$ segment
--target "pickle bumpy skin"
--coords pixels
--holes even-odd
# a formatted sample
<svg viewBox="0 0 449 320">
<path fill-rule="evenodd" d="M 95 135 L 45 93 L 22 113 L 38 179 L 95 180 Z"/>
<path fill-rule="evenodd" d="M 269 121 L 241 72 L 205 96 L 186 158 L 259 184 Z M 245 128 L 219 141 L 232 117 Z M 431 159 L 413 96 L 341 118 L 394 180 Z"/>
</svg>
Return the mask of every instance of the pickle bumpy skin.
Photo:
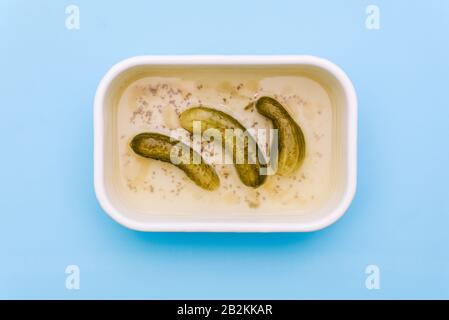
<svg viewBox="0 0 449 320">
<path fill-rule="evenodd" d="M 206 190 L 212 191 L 217 189 L 220 184 L 219 178 L 213 166 L 208 164 L 201 158 L 201 162 L 197 164 L 193 161 L 194 156 L 201 157 L 198 153 L 186 145 L 165 135 L 154 133 L 142 133 L 135 136 L 129 144 L 132 150 L 138 155 L 147 158 L 158 160 L 165 162 L 171 163 L 180 169 L 184 171 L 187 176 L 198 186 Z M 189 155 L 187 161 L 179 161 L 179 163 L 173 163 L 171 156 L 172 148 L 176 146 L 181 147 Z"/>
<path fill-rule="evenodd" d="M 258 158 L 258 147 L 252 135 L 246 134 L 243 150 L 236 147 L 235 139 L 232 139 L 233 161 L 238 175 L 243 184 L 249 187 L 257 188 L 265 182 L 267 177 L 265 174 L 261 174 L 261 168 L 262 166 Z M 180 114 L 180 123 L 183 128 L 192 133 L 193 131 L 193 123 L 197 121 L 201 122 L 201 127 L 202 131 L 210 129 L 216 129 L 220 131 L 222 137 L 227 143 L 227 140 L 224 133 L 226 129 L 238 129 L 247 134 L 246 128 L 241 123 L 231 116 L 224 112 L 208 107 L 194 107 L 185 111 Z M 249 147 L 249 140 L 251 140 L 251 144 L 256 147 L 255 158 L 255 163 L 248 163 Z M 244 159 L 243 164 L 237 163 L 236 159 Z"/>
<path fill-rule="evenodd" d="M 275 129 L 278 129 L 278 135 L 279 139 L 278 144 L 278 165 L 277 174 L 284 176 L 287 176 L 292 174 L 300 167 L 304 160 L 306 152 L 306 146 L 304 134 L 298 124 L 293 119 L 282 105 L 276 100 L 270 97 L 260 97 L 256 103 L 256 110 L 262 115 L 271 120 Z"/>
</svg>

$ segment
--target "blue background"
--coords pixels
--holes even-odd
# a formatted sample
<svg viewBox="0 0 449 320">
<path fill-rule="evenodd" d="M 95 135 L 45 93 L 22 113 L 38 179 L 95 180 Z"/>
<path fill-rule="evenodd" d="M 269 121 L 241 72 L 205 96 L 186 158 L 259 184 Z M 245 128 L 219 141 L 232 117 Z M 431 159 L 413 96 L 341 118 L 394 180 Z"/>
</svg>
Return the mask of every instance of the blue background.
<svg viewBox="0 0 449 320">
<path fill-rule="evenodd" d="M 354 1 L 237 1 L 110 1 L 0 0 L 0 136 L 1 142 L 0 173 L 0 298 L 369 298 L 449 298 L 449 96 L 449 1 Z M 141 233 L 128 230 L 114 222 L 100 208 L 93 191 L 93 97 L 99 80 L 113 64 L 127 57 L 145 54 L 310 54 L 328 58 L 342 67 L 354 82 L 359 98 L 359 165 L 357 194 L 349 210 L 341 220 L 325 230 L 306 234 L 221 234 Z M 71 32 L 65 28 L 65 7 L 72 3 L 79 6 L 81 13 L 81 30 Z M 369 3 L 379 5 L 381 15 L 381 30 L 365 29 L 366 7 Z M 366 290 L 365 266 L 377 264 L 381 272 L 381 290 Z M 65 268 L 72 263 L 81 268 L 81 290 L 67 290 Z"/>
</svg>

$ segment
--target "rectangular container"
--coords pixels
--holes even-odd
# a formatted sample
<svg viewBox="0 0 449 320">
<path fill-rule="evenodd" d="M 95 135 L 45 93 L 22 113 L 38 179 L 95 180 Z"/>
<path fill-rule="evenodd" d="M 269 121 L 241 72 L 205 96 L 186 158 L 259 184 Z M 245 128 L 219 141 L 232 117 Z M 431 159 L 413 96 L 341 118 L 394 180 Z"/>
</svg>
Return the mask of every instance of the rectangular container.
<svg viewBox="0 0 449 320">
<path fill-rule="evenodd" d="M 231 232 L 303 232 L 321 229 L 333 223 L 343 215 L 352 201 L 356 188 L 357 99 L 353 85 L 344 72 L 334 64 L 326 60 L 311 56 L 141 56 L 124 60 L 111 68 L 100 82 L 96 93 L 94 105 L 94 183 L 97 199 L 106 213 L 119 223 L 131 229 L 143 231 Z M 159 67 L 206 68 L 251 68 L 266 68 L 284 70 L 291 68 L 298 70 L 304 75 L 320 83 L 326 90 L 330 98 L 334 112 L 332 133 L 334 137 L 333 156 L 335 163 L 333 170 L 333 190 L 325 204 L 313 212 L 306 214 L 299 213 L 254 215 L 250 218 L 246 215 L 235 212 L 231 214 L 211 215 L 206 212 L 197 212 L 196 214 L 180 215 L 175 212 L 160 215 L 157 206 L 152 208 L 153 212 L 144 215 L 136 213 L 132 207 L 124 201 L 114 177 L 117 164 L 113 161 L 116 148 L 114 144 L 114 109 L 117 105 L 117 92 L 131 79 L 136 79 L 144 71 Z"/>
</svg>

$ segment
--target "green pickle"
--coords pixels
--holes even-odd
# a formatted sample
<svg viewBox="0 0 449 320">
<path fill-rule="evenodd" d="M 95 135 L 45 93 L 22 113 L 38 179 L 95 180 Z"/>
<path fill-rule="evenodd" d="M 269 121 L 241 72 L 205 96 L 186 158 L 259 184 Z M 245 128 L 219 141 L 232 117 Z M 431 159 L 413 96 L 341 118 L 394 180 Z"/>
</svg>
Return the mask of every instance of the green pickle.
<svg viewBox="0 0 449 320">
<path fill-rule="evenodd" d="M 306 146 L 304 134 L 298 124 L 293 119 L 282 105 L 276 100 L 270 97 L 260 97 L 256 103 L 256 110 L 262 115 L 271 120 L 275 129 L 278 129 L 278 163 L 277 174 L 284 176 L 288 176 L 292 174 L 300 167 L 304 160 L 306 152 Z"/>
<path fill-rule="evenodd" d="M 131 148 L 137 155 L 148 158 L 170 163 L 182 170 L 196 185 L 206 190 L 212 191 L 217 189 L 220 184 L 219 178 L 213 166 L 204 162 L 204 161 L 198 153 L 188 146 L 176 140 L 172 139 L 168 136 L 157 133 L 140 133 L 133 138 L 129 144 Z M 180 160 L 173 163 L 171 156 L 172 148 L 176 146 L 181 148 L 188 158 L 183 161 L 183 158 L 176 158 Z M 193 161 L 195 157 L 199 157 L 200 161 Z"/>
<path fill-rule="evenodd" d="M 229 143 L 228 139 L 226 139 L 225 132 L 226 129 L 231 129 L 235 132 L 240 131 L 245 133 L 243 148 L 237 148 L 236 137 L 233 138 L 231 147 L 233 151 L 233 161 L 238 175 L 243 184 L 249 187 L 257 188 L 263 184 L 266 180 L 267 176 L 262 172 L 261 168 L 266 165 L 260 163 L 258 156 L 258 147 L 253 137 L 247 133 L 246 129 L 241 123 L 231 116 L 224 112 L 212 108 L 200 106 L 202 107 L 193 107 L 185 111 L 180 114 L 180 123 L 183 128 L 192 133 L 193 131 L 193 123 L 198 120 L 201 124 L 201 130 L 216 129 L 221 133 L 221 136 L 224 141 Z M 248 147 L 250 144 L 256 147 L 255 153 L 251 155 L 255 161 L 248 161 L 250 152 Z M 243 159 L 242 163 L 237 163 L 236 159 Z"/>
</svg>

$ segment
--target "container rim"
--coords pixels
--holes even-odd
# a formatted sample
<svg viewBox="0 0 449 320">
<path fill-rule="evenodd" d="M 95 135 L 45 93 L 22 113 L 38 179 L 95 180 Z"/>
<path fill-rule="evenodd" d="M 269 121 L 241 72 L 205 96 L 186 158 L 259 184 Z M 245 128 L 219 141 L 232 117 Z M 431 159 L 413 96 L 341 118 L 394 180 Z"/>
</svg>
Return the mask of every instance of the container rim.
<svg viewBox="0 0 449 320">
<path fill-rule="evenodd" d="M 117 222 L 132 230 L 154 232 L 291 232 L 309 232 L 322 229 L 332 224 L 342 217 L 349 207 L 354 197 L 356 191 L 357 177 L 357 111 L 358 104 L 355 89 L 350 79 L 342 69 L 328 60 L 314 56 L 308 55 L 219 55 L 172 55 L 156 56 L 146 55 L 128 58 L 117 63 L 109 69 L 100 81 L 95 94 L 93 110 L 94 116 L 94 187 L 96 196 L 103 210 Z M 347 150 L 346 174 L 347 184 L 339 203 L 330 214 L 315 221 L 305 223 L 301 222 L 296 223 L 286 222 L 265 223 L 251 222 L 184 222 L 144 223 L 133 220 L 119 212 L 109 199 L 106 191 L 104 171 L 104 133 L 103 112 L 104 103 L 108 89 L 113 80 L 123 72 L 129 69 L 141 65 L 187 65 L 191 66 L 198 65 L 308 65 L 320 68 L 330 73 L 341 84 L 347 103 Z"/>
</svg>

